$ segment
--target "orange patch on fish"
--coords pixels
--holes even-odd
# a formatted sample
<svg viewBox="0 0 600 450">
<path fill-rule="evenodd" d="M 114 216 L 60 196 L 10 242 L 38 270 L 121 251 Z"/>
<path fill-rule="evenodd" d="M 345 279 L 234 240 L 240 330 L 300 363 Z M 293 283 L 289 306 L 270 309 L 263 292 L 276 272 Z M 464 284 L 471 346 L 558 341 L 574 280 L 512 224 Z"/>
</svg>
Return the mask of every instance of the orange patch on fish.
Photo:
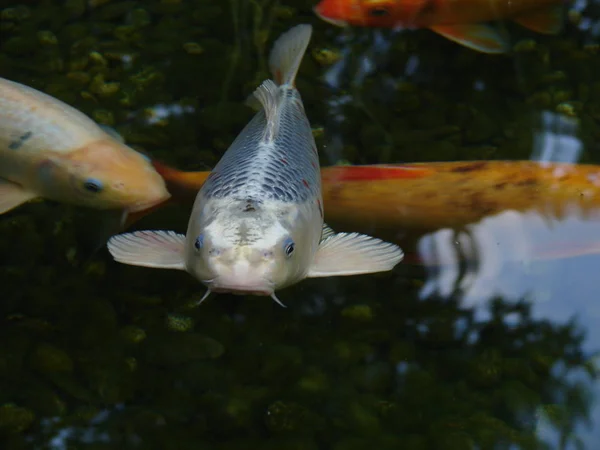
<svg viewBox="0 0 600 450">
<path fill-rule="evenodd" d="M 323 169 L 322 174 L 323 179 L 327 178 L 327 182 L 336 181 L 343 182 L 358 181 L 381 180 L 408 179 L 423 178 L 431 175 L 436 172 L 426 168 L 420 168 L 400 166 L 337 166 Z"/>
</svg>

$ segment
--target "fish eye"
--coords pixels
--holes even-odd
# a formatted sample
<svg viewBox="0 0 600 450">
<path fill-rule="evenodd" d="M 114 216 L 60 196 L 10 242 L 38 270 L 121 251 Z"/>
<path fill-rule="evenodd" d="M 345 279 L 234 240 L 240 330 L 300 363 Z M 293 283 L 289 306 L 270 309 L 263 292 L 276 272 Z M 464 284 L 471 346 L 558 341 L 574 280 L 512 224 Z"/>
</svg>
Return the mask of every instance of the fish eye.
<svg viewBox="0 0 600 450">
<path fill-rule="evenodd" d="M 375 6 L 371 8 L 370 8 L 368 12 L 368 14 L 372 17 L 385 17 L 389 15 L 390 14 L 390 10 L 388 6 Z"/>
<path fill-rule="evenodd" d="M 284 249 L 285 253 L 288 258 L 292 255 L 295 249 L 295 245 L 294 241 L 290 238 L 287 238 L 284 242 Z"/>
<path fill-rule="evenodd" d="M 196 239 L 194 243 L 194 248 L 195 246 L 196 250 L 199 250 L 203 247 L 204 243 L 204 236 L 205 235 L 201 234 Z"/>
<path fill-rule="evenodd" d="M 102 191 L 103 187 L 103 185 L 101 181 L 96 179 L 90 178 L 84 182 L 83 186 L 88 192 L 97 193 Z"/>
</svg>

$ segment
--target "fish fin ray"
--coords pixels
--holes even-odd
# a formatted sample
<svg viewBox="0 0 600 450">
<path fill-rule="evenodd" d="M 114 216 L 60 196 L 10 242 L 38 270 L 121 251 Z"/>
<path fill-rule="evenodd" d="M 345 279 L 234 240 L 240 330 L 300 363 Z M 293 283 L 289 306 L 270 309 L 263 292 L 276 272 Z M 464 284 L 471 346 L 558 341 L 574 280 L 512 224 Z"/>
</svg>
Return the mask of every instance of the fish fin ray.
<svg viewBox="0 0 600 450">
<path fill-rule="evenodd" d="M 185 248 L 185 235 L 179 234 L 172 231 L 133 231 L 135 232 L 121 234 L 111 237 L 107 244 L 108 249 L 115 261 L 125 264 L 147 267 L 168 269 L 185 270 L 185 262 L 184 258 Z"/>
<path fill-rule="evenodd" d="M 279 127 L 279 119 L 278 108 L 279 104 L 278 97 L 278 86 L 271 80 L 266 80 L 254 91 L 254 95 L 258 100 L 264 109 L 267 123 L 264 133 L 264 139 L 271 141 L 277 134 Z"/>
<path fill-rule="evenodd" d="M 322 230 L 321 241 L 323 241 L 328 238 L 334 235 L 335 235 L 335 233 L 333 229 L 327 225 L 328 224 L 323 223 Z"/>
<path fill-rule="evenodd" d="M 484 53 L 495 54 L 507 53 L 509 49 L 508 42 L 503 38 L 501 34 L 492 27 L 484 24 L 455 24 L 451 25 L 438 25 L 429 27 L 430 30 L 446 38 L 471 49 L 477 51 Z"/>
<path fill-rule="evenodd" d="M 38 195 L 25 189 L 21 186 L 10 181 L 0 178 L 0 214 L 5 213 L 29 201 L 39 197 Z"/>
<path fill-rule="evenodd" d="M 392 270 L 404 257 L 404 253 L 398 246 L 367 235 L 356 233 L 337 233 L 321 242 L 307 276 L 308 278 L 365 274 Z"/>
<path fill-rule="evenodd" d="M 277 84 L 294 86 L 296 76 L 312 35 L 312 26 L 307 24 L 300 24 L 292 28 L 280 36 L 274 44 L 269 57 L 269 67 Z"/>
<path fill-rule="evenodd" d="M 513 21 L 526 28 L 539 33 L 546 34 L 557 34 L 563 29 L 563 9 L 561 5 L 554 5 L 550 7 L 523 14 L 513 18 Z"/>
</svg>

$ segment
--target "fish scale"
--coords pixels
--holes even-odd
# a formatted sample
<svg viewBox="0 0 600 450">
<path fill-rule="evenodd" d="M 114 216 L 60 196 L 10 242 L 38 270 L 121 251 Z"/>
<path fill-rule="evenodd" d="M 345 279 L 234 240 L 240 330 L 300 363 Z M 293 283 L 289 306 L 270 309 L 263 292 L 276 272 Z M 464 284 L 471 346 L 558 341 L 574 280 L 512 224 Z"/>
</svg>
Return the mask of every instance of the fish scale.
<svg viewBox="0 0 600 450">
<path fill-rule="evenodd" d="M 267 122 L 264 110 L 259 111 L 242 131 L 213 170 L 213 174 L 202 188 L 205 198 L 252 199 L 256 201 L 271 200 L 286 202 L 304 202 L 312 198 L 319 198 L 321 189 L 319 171 L 319 161 L 310 125 L 306 117 L 299 92 L 292 86 L 281 89 L 289 101 L 281 102 L 282 108 L 278 131 L 272 140 L 265 136 L 264 132 Z"/>
</svg>

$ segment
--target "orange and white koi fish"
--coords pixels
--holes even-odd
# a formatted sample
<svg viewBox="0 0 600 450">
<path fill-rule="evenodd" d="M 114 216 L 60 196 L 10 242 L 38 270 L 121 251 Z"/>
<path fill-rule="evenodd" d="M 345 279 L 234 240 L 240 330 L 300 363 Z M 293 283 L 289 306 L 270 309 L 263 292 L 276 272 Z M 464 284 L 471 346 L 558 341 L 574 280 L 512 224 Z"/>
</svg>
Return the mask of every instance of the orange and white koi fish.
<svg viewBox="0 0 600 450">
<path fill-rule="evenodd" d="M 46 94 L 24 85 L 0 78 L 0 215 L 33 199 L 42 198 L 64 203 L 104 210 L 122 211 L 125 215 L 150 208 L 167 200 L 170 196 L 164 181 L 146 157 L 132 149 L 78 110 Z"/>
<path fill-rule="evenodd" d="M 314 7 L 315 13 L 322 19 L 337 26 L 349 26 L 384 28 L 427 28 L 451 40 L 474 50 L 486 53 L 504 53 L 508 51 L 508 44 L 505 38 L 485 22 L 502 19 L 512 20 L 527 28 L 539 33 L 550 34 L 558 34 L 562 27 L 564 5 L 569 0 L 323 0 Z"/>
</svg>

